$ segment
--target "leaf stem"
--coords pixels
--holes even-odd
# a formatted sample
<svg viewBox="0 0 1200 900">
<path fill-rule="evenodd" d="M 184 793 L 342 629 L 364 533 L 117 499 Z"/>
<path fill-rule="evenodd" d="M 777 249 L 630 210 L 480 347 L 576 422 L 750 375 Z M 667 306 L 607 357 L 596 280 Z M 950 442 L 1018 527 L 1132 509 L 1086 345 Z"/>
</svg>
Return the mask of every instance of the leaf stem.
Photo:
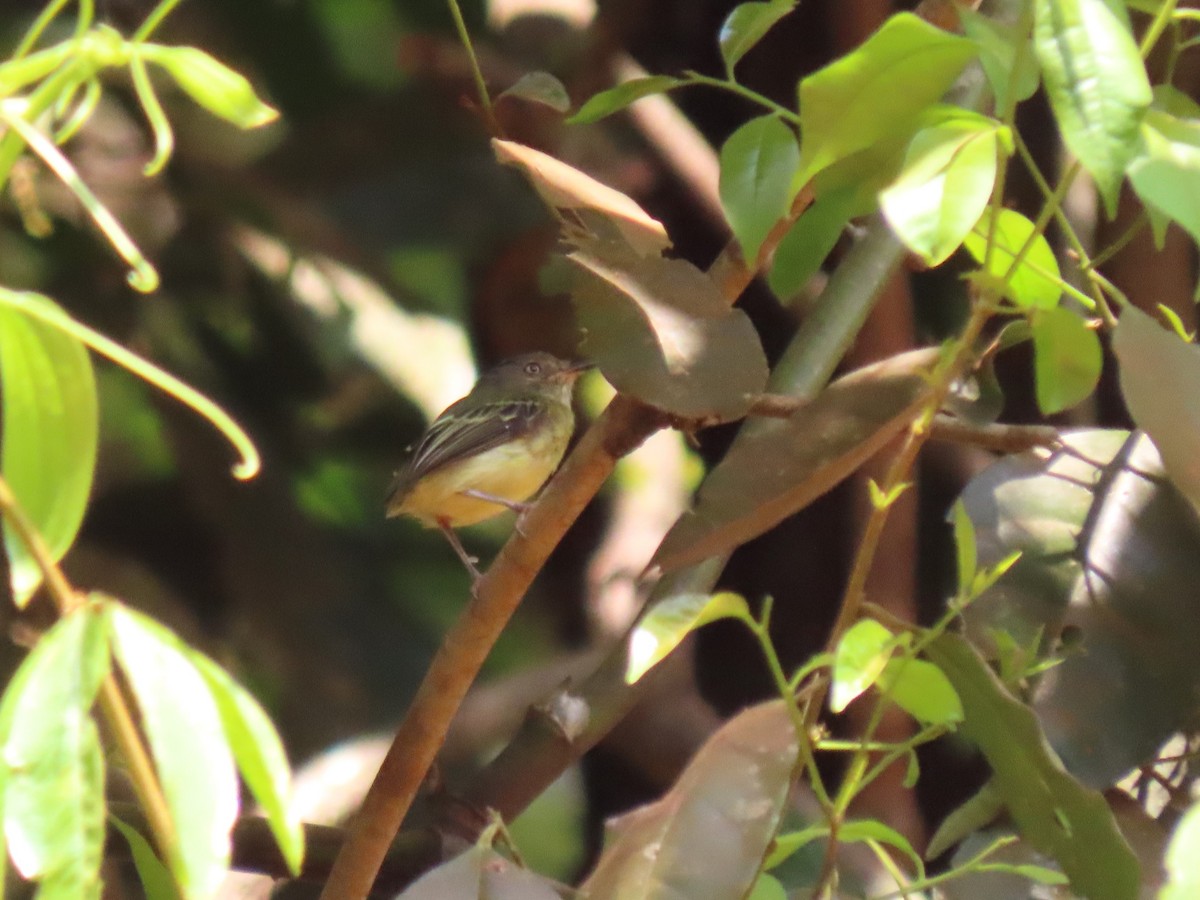
<svg viewBox="0 0 1200 900">
<path fill-rule="evenodd" d="M 100 333 L 77 321 L 41 295 L 10 291 L 0 287 L 0 303 L 8 303 L 27 315 L 72 335 L 94 351 L 126 369 L 207 419 L 233 446 L 240 458 L 233 468 L 234 477 L 244 481 L 254 477 L 261 468 L 261 458 L 252 440 L 242 427 L 216 403 L 176 377 Z M 28 297 L 40 298 L 44 303 L 29 302 Z"/>
<path fill-rule="evenodd" d="M 138 43 L 146 41 L 158 27 L 165 18 L 167 17 L 182 0 L 161 0 L 157 7 L 149 13 L 131 38 L 131 43 Z"/>
<path fill-rule="evenodd" d="M 704 75 L 694 71 L 686 71 L 683 76 L 689 83 L 708 86 L 728 91 L 767 109 L 797 128 L 800 124 L 800 117 L 796 112 L 757 92 L 744 86 L 732 79 L 722 79 Z"/>
<path fill-rule="evenodd" d="M 453 19 L 458 36 L 467 54 L 480 104 L 489 133 L 495 137 L 503 137 L 504 133 L 495 115 L 494 107 L 488 91 L 474 47 L 459 5 L 458 0 L 446 0 Z"/>
<path fill-rule="evenodd" d="M 22 58 L 34 48 L 44 31 L 71 0 L 52 0 L 38 15 L 10 57 L 14 61 Z"/>
</svg>

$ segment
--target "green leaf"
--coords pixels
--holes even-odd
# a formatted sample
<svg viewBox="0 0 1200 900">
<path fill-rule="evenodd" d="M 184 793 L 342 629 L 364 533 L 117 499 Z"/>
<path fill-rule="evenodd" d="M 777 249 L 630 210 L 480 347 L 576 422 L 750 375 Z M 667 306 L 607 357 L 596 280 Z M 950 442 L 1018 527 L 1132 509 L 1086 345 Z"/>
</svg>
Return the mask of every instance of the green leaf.
<svg viewBox="0 0 1200 900">
<path fill-rule="evenodd" d="M 26 55 L 19 59 L 7 61 L 0 68 L 0 97 L 13 94 L 25 87 L 44 78 L 56 69 L 70 57 L 74 51 L 73 42 L 65 41 L 57 45 Z"/>
<path fill-rule="evenodd" d="M 1102 0 L 1035 0 L 1034 48 L 1041 65 L 1046 92 L 1068 148 L 1092 175 L 1104 200 L 1109 217 L 1114 215 L 1121 181 L 1138 148 L 1139 128 L 1144 112 L 1152 100 L 1152 90 L 1140 55 L 1121 6 Z"/>
<path fill-rule="evenodd" d="M 98 896 L 104 835 L 104 764 L 97 730 L 91 716 L 91 706 L 108 668 L 109 657 L 103 618 L 98 608 L 89 604 L 67 615 L 43 635 L 11 681 L 0 706 L 0 742 L 2 759 L 4 831 L 12 860 L 23 877 L 41 882 L 44 895 Z"/>
<path fill-rule="evenodd" d="M 36 293 L 13 291 L 0 288 L 0 306 L 12 307 L 38 321 L 80 341 L 92 350 L 121 366 L 164 393 L 190 408 L 206 419 L 231 442 L 242 458 L 233 469 L 234 477 L 244 480 L 254 477 L 260 469 L 261 459 L 249 436 L 227 413 L 206 397 L 148 361 L 71 317 L 45 296 Z"/>
<path fill-rule="evenodd" d="M 924 862 L 915 851 L 908 840 L 901 833 L 879 821 L 867 819 L 844 822 L 838 832 L 838 839 L 845 842 L 863 842 L 874 841 L 886 844 L 900 851 L 912 864 L 918 878 L 924 879 Z"/>
<path fill-rule="evenodd" d="M 139 46 L 139 52 L 146 60 L 162 67 L 172 78 L 196 103 L 215 115 L 245 129 L 259 127 L 278 119 L 279 112 L 259 99 L 249 81 L 243 76 L 203 51 L 193 47 L 181 46 L 172 47 L 147 43 Z"/>
<path fill-rule="evenodd" d="M 967 39 L 946 33 L 910 13 L 894 14 L 860 47 L 802 80 L 799 89 L 802 145 L 802 165 L 794 185 L 799 187 L 828 166 L 887 137 L 912 129 L 923 111 L 939 100 L 975 53 L 975 45 Z"/>
<path fill-rule="evenodd" d="M 924 724 L 951 725 L 961 721 L 963 717 L 962 704 L 952 685 L 937 666 L 924 660 L 911 658 L 894 658 L 889 661 L 878 679 L 881 690 L 893 701 L 918 721 Z"/>
<path fill-rule="evenodd" d="M 833 712 L 840 713 L 854 700 L 873 685 L 882 673 L 897 645 L 897 639 L 886 627 L 872 619 L 862 619 L 853 625 L 842 637 L 837 646 L 832 672 L 830 707 Z"/>
<path fill-rule="evenodd" d="M 134 828 L 117 817 L 110 814 L 109 819 L 113 825 L 125 838 L 129 845 L 137 873 L 147 900 L 180 900 L 177 889 L 169 871 L 155 853 L 147 839 Z"/>
<path fill-rule="evenodd" d="M 1150 110 L 1142 126 L 1143 150 L 1129 167 L 1130 182 L 1137 194 L 1150 210 L 1160 213 L 1184 228 L 1194 240 L 1200 243 L 1200 121 L 1180 118 L 1161 110 Z"/>
<path fill-rule="evenodd" d="M 730 75 L 739 60 L 781 19 L 795 8 L 796 0 L 764 0 L 764 2 L 744 2 L 733 9 L 723 23 L 719 33 L 719 46 L 726 70 Z"/>
<path fill-rule="evenodd" d="M 206 680 L 191 659 L 192 651 L 172 632 L 148 617 L 114 602 L 111 606 L 111 629 L 116 656 L 136 699 L 165 798 L 177 835 L 177 845 L 170 850 L 166 861 L 185 896 L 209 896 L 221 882 L 229 863 L 230 832 L 237 815 L 239 799 L 235 765 L 218 708 Z"/>
<path fill-rule="evenodd" d="M 3 395 L 0 416 L 0 471 L 57 562 L 71 546 L 83 517 L 91 487 L 98 442 L 98 412 L 93 371 L 86 349 L 76 338 L 0 302 L 0 389 Z M 41 583 L 41 571 L 6 520 L 3 531 L 14 598 L 22 607 Z"/>
<path fill-rule="evenodd" d="M 988 666 L 961 637 L 943 633 L 926 650 L 955 687 L 963 703 L 964 720 L 960 731 L 980 748 L 993 771 L 995 785 L 1023 835 L 1034 848 L 1055 858 L 1069 877 L 1072 891 L 1093 900 L 1126 900 L 1137 895 L 1140 883 L 1139 863 L 1117 828 L 1113 816 L 1100 792 L 1084 788 L 1064 770 L 1060 760 L 1051 751 L 1032 711 L 1011 696 Z"/>
<path fill-rule="evenodd" d="M 742 248 L 743 256 L 752 266 L 757 257 L 760 247 L 774 225 L 786 214 L 790 201 L 789 187 L 799 161 L 800 152 L 794 132 L 776 117 L 768 115 L 750 120 L 735 131 L 721 148 L 719 194 L 727 219 Z"/>
<path fill-rule="evenodd" d="M 999 111 L 1007 110 L 1013 105 L 1030 97 L 1036 92 L 1040 79 L 1036 58 L 1028 44 L 1030 37 L 1028 31 L 1020 33 L 1016 26 L 991 19 L 964 5 L 959 5 L 956 10 L 965 35 L 977 44 L 981 63 L 995 99 L 995 108 Z M 1013 75 L 1014 66 L 1019 66 L 1017 73 Z M 1018 52 L 1022 44 L 1027 45 Z"/>
<path fill-rule="evenodd" d="M 932 267 L 941 264 L 956 250 L 985 211 L 995 182 L 999 146 L 1010 141 L 1004 127 L 987 117 L 956 110 L 917 132 L 909 146 L 901 173 L 895 181 L 880 194 L 881 208 L 890 225 L 904 244 Z"/>
<path fill-rule="evenodd" d="M 1057 306 L 1062 290 L 1059 284 L 1061 277 L 1057 261 L 1044 235 L 1037 235 L 1032 246 L 1012 275 L 1003 286 L 1002 294 L 1023 309 L 1050 309 Z M 1014 260 L 1034 230 L 1034 224 L 1022 214 L 1010 209 L 1000 209 L 994 229 L 995 248 L 992 253 L 987 275 L 998 282 L 1008 274 Z M 993 219 L 990 210 L 964 239 L 964 245 L 978 263 L 983 264 L 987 254 L 987 243 Z"/>
<path fill-rule="evenodd" d="M 768 277 L 768 284 L 778 298 L 787 299 L 799 294 L 811 277 L 818 272 L 845 229 L 853 213 L 858 193 L 850 186 L 820 194 L 814 202 L 792 225 L 777 246 Z"/>
<path fill-rule="evenodd" d="M 775 838 L 764 862 L 763 868 L 769 870 L 777 867 L 801 849 L 816 840 L 826 837 L 830 834 L 830 827 L 824 824 L 811 826 L 800 830 L 779 834 Z"/>
<path fill-rule="evenodd" d="M 958 598 L 970 598 L 970 591 L 977 572 L 977 556 L 976 537 L 973 525 L 961 498 L 954 503 L 951 514 L 956 552 L 958 588 Z"/>
<path fill-rule="evenodd" d="M 630 634 L 625 679 L 628 684 L 635 683 L 651 668 L 667 656 L 689 633 L 710 622 L 725 618 L 737 618 L 753 622 L 746 601 L 736 593 L 722 592 L 713 595 L 690 593 L 671 596 L 650 608 Z"/>
<path fill-rule="evenodd" d="M 1034 354 L 1036 396 L 1039 408 L 1043 414 L 1052 415 L 1074 406 L 1090 395 L 1098 382 L 1103 362 L 1103 353 L 1098 336 L 1076 312 L 1062 307 L 1036 310 L 1031 314 Z"/>
<path fill-rule="evenodd" d="M 218 709 L 228 743 L 240 771 L 254 798 L 262 808 L 290 871 L 298 875 L 304 852 L 304 835 L 303 826 L 291 803 L 291 778 L 287 758 L 280 738 L 268 716 L 252 695 L 233 680 L 220 666 L 204 655 L 193 651 L 189 657 L 206 682 Z"/>
<path fill-rule="evenodd" d="M 566 113 L 570 107 L 570 98 L 562 82 L 550 73 L 542 71 L 532 71 L 524 74 L 513 84 L 498 96 L 497 100 L 507 97 L 520 99 L 544 105 L 560 113 Z"/>
<path fill-rule="evenodd" d="M 671 76 L 661 75 L 652 75 L 629 80 L 592 96 L 575 114 L 567 118 L 567 123 L 577 125 L 589 124 L 600 120 L 616 112 L 645 97 L 665 92 L 687 84 L 685 80 Z"/>
<path fill-rule="evenodd" d="M 1200 803 L 1194 803 L 1179 821 L 1174 830 L 1167 848 L 1164 861 L 1168 876 L 1168 882 L 1159 893 L 1158 900 L 1188 900 L 1200 895 Z"/>
</svg>

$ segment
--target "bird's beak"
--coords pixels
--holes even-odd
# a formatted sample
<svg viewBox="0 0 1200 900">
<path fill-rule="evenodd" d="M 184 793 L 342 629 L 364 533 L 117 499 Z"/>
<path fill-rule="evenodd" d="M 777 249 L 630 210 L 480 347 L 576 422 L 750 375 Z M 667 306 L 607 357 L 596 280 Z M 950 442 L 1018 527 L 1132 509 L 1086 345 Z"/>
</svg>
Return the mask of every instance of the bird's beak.
<svg viewBox="0 0 1200 900">
<path fill-rule="evenodd" d="M 563 375 L 573 380 L 581 375 L 586 371 L 596 367 L 596 364 L 590 361 L 580 361 L 572 364 L 563 371 Z"/>
</svg>

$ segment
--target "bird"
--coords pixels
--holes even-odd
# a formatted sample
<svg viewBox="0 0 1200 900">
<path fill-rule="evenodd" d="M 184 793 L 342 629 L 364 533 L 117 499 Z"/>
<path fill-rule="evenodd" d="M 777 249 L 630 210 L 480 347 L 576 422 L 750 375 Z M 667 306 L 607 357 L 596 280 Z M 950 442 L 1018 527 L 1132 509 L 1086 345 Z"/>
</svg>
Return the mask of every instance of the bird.
<svg viewBox="0 0 1200 900">
<path fill-rule="evenodd" d="M 386 496 L 386 517 L 409 516 L 427 527 L 440 529 L 477 584 L 481 576 L 474 559 L 466 551 L 453 529 L 487 520 L 509 509 L 524 513 L 531 506 L 526 501 L 541 488 L 561 463 L 575 426 L 572 397 L 575 382 L 591 363 L 565 361 L 545 352 L 534 352 L 502 361 L 483 373 L 469 393 L 439 414 L 416 443 L 403 467 L 396 473 Z"/>
</svg>

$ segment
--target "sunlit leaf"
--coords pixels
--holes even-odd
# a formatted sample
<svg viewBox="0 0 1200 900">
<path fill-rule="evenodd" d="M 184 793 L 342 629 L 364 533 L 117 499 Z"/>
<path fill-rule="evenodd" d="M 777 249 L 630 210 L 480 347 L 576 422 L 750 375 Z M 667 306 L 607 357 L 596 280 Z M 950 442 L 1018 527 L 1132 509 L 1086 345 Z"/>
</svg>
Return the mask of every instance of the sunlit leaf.
<svg viewBox="0 0 1200 900">
<path fill-rule="evenodd" d="M 830 694 L 830 710 L 839 714 L 855 699 L 875 684 L 888 662 L 897 645 L 895 636 L 883 625 L 872 619 L 863 619 L 853 625 L 842 637 L 835 651 Z"/>
<path fill-rule="evenodd" d="M 702 485 L 693 508 L 678 520 L 660 546 L 652 563 L 667 571 L 731 549 L 763 533 L 831 489 L 860 466 L 909 423 L 928 395 L 926 374 L 938 357 L 938 350 L 918 350 L 866 367 L 837 380 L 812 402 L 804 405 L 787 419 L 738 439 Z"/>
<path fill-rule="evenodd" d="M 215 115 L 241 128 L 253 128 L 267 124 L 278 118 L 279 112 L 261 100 L 245 77 L 198 48 L 182 46 L 173 47 L 146 43 L 139 46 L 139 52 L 146 60 L 163 68 L 171 77 L 196 103 Z"/>
<path fill-rule="evenodd" d="M 660 75 L 651 75 L 630 80 L 594 95 L 574 114 L 566 120 L 569 124 L 583 125 L 594 122 L 623 109 L 642 98 L 665 92 L 686 84 L 684 80 L 672 76 Z"/>
<path fill-rule="evenodd" d="M 1035 0 L 1034 46 L 1041 66 L 1046 92 L 1067 146 L 1094 178 L 1110 217 L 1115 213 L 1118 191 L 1127 166 L 1137 152 L 1140 121 L 1153 96 L 1145 68 L 1122 6 L 1107 0 Z"/>
<path fill-rule="evenodd" d="M 910 143 L 900 176 L 880 194 L 880 206 L 890 225 L 906 246 L 931 266 L 939 265 L 952 254 L 984 213 L 995 183 L 998 149 L 1007 135 L 999 124 L 985 117 L 964 112 L 942 113 L 935 122 L 917 132 Z"/>
<path fill-rule="evenodd" d="M 1037 849 L 1054 857 L 1069 877 L 1073 891 L 1094 900 L 1124 900 L 1137 895 L 1140 882 L 1139 864 L 1120 832 L 1101 793 L 1083 787 L 1069 775 L 1047 745 L 1032 710 L 1012 697 L 991 670 L 964 639 L 952 634 L 943 634 L 932 642 L 927 651 L 958 691 L 965 715 L 960 731 L 979 747 L 993 770 L 995 786 L 1026 840 Z"/>
<path fill-rule="evenodd" d="M 675 784 L 660 800 L 623 815 L 612 824 L 609 845 L 582 888 L 590 897 L 678 897 L 693 900 L 724 900 L 745 895 L 758 874 L 759 866 L 775 832 L 790 789 L 792 771 L 797 759 L 796 735 L 783 701 L 775 701 L 747 709 L 721 727 L 699 750 Z"/>
<path fill-rule="evenodd" d="M 98 442 L 98 411 L 93 371 L 87 351 L 77 339 L 0 302 L 0 468 L 6 481 L 57 562 L 72 544 L 83 517 L 91 487 Z M 41 583 L 41 571 L 6 519 L 3 532 L 14 598 L 22 606 Z"/>
<path fill-rule="evenodd" d="M 1043 415 L 1052 415 L 1074 406 L 1092 394 L 1099 380 L 1103 363 L 1103 351 L 1098 337 L 1079 314 L 1064 307 L 1035 310 L 1031 317 L 1034 353 L 1036 400 Z"/>
<path fill-rule="evenodd" d="M 1200 410 L 1194 400 L 1200 393 L 1200 349 L 1161 327 L 1138 309 L 1129 306 L 1122 314 L 1113 337 L 1113 349 L 1119 364 L 1121 392 L 1134 422 L 1151 437 L 1173 483 L 1200 510 Z"/>
<path fill-rule="evenodd" d="M 748 316 L 727 304 L 712 280 L 686 260 L 641 255 L 620 242 L 580 241 L 567 258 L 579 269 L 572 297 L 585 338 L 581 350 L 596 363 L 611 385 L 645 403 L 681 417 L 712 423 L 739 418 L 749 410 L 751 399 L 764 388 L 768 372 L 764 351 Z"/>
<path fill-rule="evenodd" d="M 0 751 L 2 755 L 4 831 L 12 861 L 23 877 L 41 882 L 43 895 L 82 896 L 98 893 L 104 836 L 104 765 L 98 733 L 90 714 L 94 699 L 108 668 L 109 656 L 102 611 L 90 604 L 65 616 L 40 639 L 9 684 L 0 708 Z"/>
<path fill-rule="evenodd" d="M 753 265 L 763 242 L 773 227 L 787 212 L 790 201 L 789 187 L 798 164 L 800 152 L 794 132 L 775 116 L 763 116 L 748 121 L 736 130 L 722 146 L 720 154 L 720 197 L 727 219 L 742 248 L 743 258 Z"/>
<path fill-rule="evenodd" d="M 217 706 L 228 743 L 240 772 L 255 799 L 261 807 L 289 869 L 297 875 L 304 855 L 304 830 L 291 799 L 290 770 L 281 740 L 269 718 L 252 695 L 239 685 L 220 667 L 204 655 L 194 652 L 189 656 L 207 683 Z"/>
<path fill-rule="evenodd" d="M 898 13 L 890 18 L 863 45 L 800 81 L 799 95 L 803 147 L 801 169 L 796 181 L 797 187 L 838 160 L 871 146 L 883 137 L 903 133 L 915 127 L 919 114 L 939 100 L 976 51 L 974 43 L 936 28 L 911 13 Z"/>
<path fill-rule="evenodd" d="M 1043 235 L 1036 235 L 1031 247 L 1004 286 L 1003 295 L 1022 308 L 1050 309 L 1056 306 L 1062 293 L 1058 263 L 1051 248 Z M 997 281 L 1006 277 L 1017 255 L 1034 232 L 1034 223 L 1015 210 L 1001 209 L 992 226 L 993 217 L 990 210 L 964 239 L 964 245 L 981 266 L 987 257 L 988 236 L 993 234 L 995 243 L 987 273 Z"/>
<path fill-rule="evenodd" d="M 630 634 L 625 681 L 632 684 L 670 653 L 691 632 L 707 623 L 724 618 L 750 619 L 749 609 L 743 597 L 730 591 L 714 594 L 682 594 L 669 597 L 651 607 Z"/>
<path fill-rule="evenodd" d="M 209 896 L 221 882 L 229 863 L 231 829 L 237 815 L 239 802 L 236 769 L 218 707 L 207 682 L 191 659 L 192 652 L 178 637 L 152 619 L 113 602 L 110 615 L 113 642 L 117 658 L 134 695 L 178 839 L 166 862 L 186 895 Z"/>
<path fill-rule="evenodd" d="M 719 34 L 719 45 L 727 72 L 731 72 L 741 58 L 760 41 L 769 30 L 795 7 L 797 0 L 753 0 L 740 4 L 732 10 L 722 25 Z"/>
<path fill-rule="evenodd" d="M 583 219 L 585 227 L 608 226 L 613 234 L 599 234 L 600 237 L 619 237 L 640 255 L 656 256 L 671 245 L 662 224 L 651 217 L 632 199 L 551 156 L 513 142 L 493 139 L 493 149 L 500 163 L 520 168 L 546 205 L 557 211 L 570 211 Z"/>
</svg>

